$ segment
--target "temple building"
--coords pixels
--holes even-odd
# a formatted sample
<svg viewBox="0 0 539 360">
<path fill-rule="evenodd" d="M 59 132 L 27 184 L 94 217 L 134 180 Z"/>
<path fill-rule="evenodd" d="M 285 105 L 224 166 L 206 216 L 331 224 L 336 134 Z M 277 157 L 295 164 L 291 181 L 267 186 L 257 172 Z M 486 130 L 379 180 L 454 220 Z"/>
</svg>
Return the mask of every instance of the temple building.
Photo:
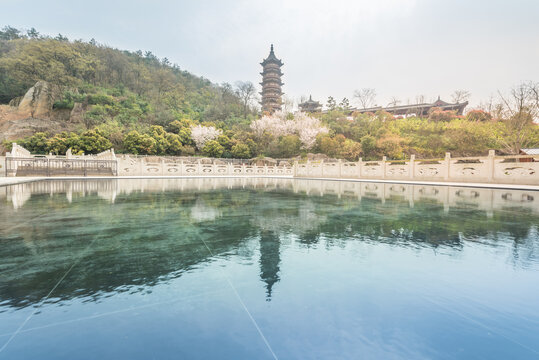
<svg viewBox="0 0 539 360">
<path fill-rule="evenodd" d="M 465 107 L 468 105 L 468 101 L 460 103 L 447 103 L 439 98 L 433 103 L 422 103 L 418 104 L 383 107 L 375 107 L 363 109 L 352 109 L 352 112 L 365 113 L 375 113 L 378 111 L 382 110 L 397 116 L 428 116 L 429 112 L 432 108 L 439 108 L 444 111 L 449 110 L 455 111 L 457 115 L 462 115 Z"/>
<path fill-rule="evenodd" d="M 273 113 L 274 111 L 282 110 L 282 101 L 281 96 L 283 95 L 282 88 L 283 84 L 281 80 L 282 75 L 281 68 L 283 66 L 283 62 L 275 56 L 272 43 L 269 56 L 260 63 L 263 67 L 262 78 L 261 86 L 262 84 L 262 92 L 260 92 L 262 99 L 261 103 L 263 112 Z"/>
<path fill-rule="evenodd" d="M 310 95 L 308 100 L 304 102 L 299 104 L 299 107 L 301 111 L 306 112 L 317 112 L 321 111 L 322 105 L 317 101 L 312 100 L 312 96 Z"/>
</svg>

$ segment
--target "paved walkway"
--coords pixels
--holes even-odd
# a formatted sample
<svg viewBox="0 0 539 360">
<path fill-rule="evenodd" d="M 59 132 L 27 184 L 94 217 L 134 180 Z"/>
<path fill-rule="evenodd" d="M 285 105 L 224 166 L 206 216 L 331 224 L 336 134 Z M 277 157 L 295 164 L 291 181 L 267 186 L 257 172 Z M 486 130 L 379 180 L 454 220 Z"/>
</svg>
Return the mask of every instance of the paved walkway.
<svg viewBox="0 0 539 360">
<path fill-rule="evenodd" d="M 258 178 L 262 177 L 273 178 L 281 178 L 303 180 L 319 180 L 334 181 L 365 182 L 390 183 L 398 184 L 421 185 L 464 187 L 503 189 L 524 190 L 539 191 L 539 186 L 535 185 L 504 184 L 482 183 L 446 182 L 424 181 L 388 180 L 362 179 L 353 179 L 319 178 L 315 178 L 284 176 L 240 176 L 248 178 Z M 88 180 L 111 179 L 161 179 L 166 178 L 170 179 L 193 178 L 206 178 L 210 177 L 223 178 L 230 178 L 236 176 L 123 176 L 119 177 L 113 176 L 105 177 L 0 177 L 0 186 L 4 186 L 28 182 L 43 180 Z"/>
<path fill-rule="evenodd" d="M 22 183 L 35 181 L 47 179 L 44 177 L 0 177 L 0 186 L 4 186 Z"/>
</svg>

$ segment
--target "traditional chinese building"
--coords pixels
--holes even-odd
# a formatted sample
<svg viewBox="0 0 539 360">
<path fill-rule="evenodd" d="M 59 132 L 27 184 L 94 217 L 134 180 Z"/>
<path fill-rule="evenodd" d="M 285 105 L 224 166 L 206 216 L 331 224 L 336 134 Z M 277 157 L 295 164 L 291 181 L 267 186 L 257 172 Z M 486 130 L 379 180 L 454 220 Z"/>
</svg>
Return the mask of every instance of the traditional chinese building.
<svg viewBox="0 0 539 360">
<path fill-rule="evenodd" d="M 282 75 L 281 68 L 283 66 L 283 62 L 275 56 L 272 43 L 269 56 L 261 62 L 263 69 L 262 74 L 262 92 L 260 92 L 262 99 L 261 103 L 263 112 L 273 113 L 274 111 L 281 110 L 282 101 L 281 96 L 283 95 L 282 88 L 283 84 L 281 80 Z"/>
<path fill-rule="evenodd" d="M 310 95 L 308 100 L 304 102 L 299 104 L 299 108 L 304 112 L 317 112 L 321 111 L 322 105 L 317 101 L 312 100 L 312 96 Z"/>
<path fill-rule="evenodd" d="M 445 111 L 450 110 L 455 111 L 457 115 L 462 115 L 465 108 L 468 104 L 467 101 L 460 103 L 448 103 L 442 100 L 438 97 L 437 101 L 433 103 L 424 103 L 408 105 L 404 105 L 387 107 L 375 107 L 363 109 L 352 109 L 352 112 L 367 113 L 375 113 L 381 110 L 385 111 L 394 115 L 407 116 L 411 115 L 418 116 L 427 116 L 430 110 L 434 108 L 438 108 Z"/>
</svg>

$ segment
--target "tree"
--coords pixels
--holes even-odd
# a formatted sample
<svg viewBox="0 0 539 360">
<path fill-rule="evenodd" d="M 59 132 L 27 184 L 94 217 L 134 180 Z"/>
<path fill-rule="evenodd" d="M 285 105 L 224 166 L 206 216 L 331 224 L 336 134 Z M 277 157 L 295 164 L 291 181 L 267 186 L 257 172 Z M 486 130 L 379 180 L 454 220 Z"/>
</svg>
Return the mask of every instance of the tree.
<svg viewBox="0 0 539 360">
<path fill-rule="evenodd" d="M 211 140 L 207 141 L 202 149 L 203 154 L 210 157 L 221 157 L 225 149 L 216 140 Z"/>
<path fill-rule="evenodd" d="M 202 150 L 205 146 L 206 142 L 216 139 L 220 134 L 221 136 L 222 131 L 212 126 L 207 126 L 198 125 L 191 128 L 191 136 L 196 145 L 197 149 Z"/>
<path fill-rule="evenodd" d="M 350 105 L 349 100 L 345 97 L 344 97 L 339 104 L 339 108 L 345 111 L 349 110 L 350 109 Z"/>
<path fill-rule="evenodd" d="M 23 37 L 20 30 L 17 29 L 10 26 L 5 26 L 0 32 L 0 40 L 10 40 L 19 39 Z"/>
<path fill-rule="evenodd" d="M 373 136 L 369 135 L 366 135 L 361 138 L 361 144 L 362 154 L 365 158 L 367 160 L 371 159 L 375 157 L 377 148 L 376 147 L 376 140 Z"/>
<path fill-rule="evenodd" d="M 511 154 L 518 154 L 522 148 L 529 146 L 533 140 L 534 144 L 537 126 L 534 121 L 538 119 L 539 113 L 539 84 L 529 82 L 527 83 L 522 83 L 511 89 L 509 95 L 505 95 L 498 91 L 501 102 L 502 112 L 501 112 L 503 127 L 501 141 L 505 151 Z"/>
<path fill-rule="evenodd" d="M 88 154 L 94 154 L 110 149 L 112 146 L 111 142 L 98 131 L 99 130 L 88 130 L 84 132 L 80 135 L 78 144 L 76 144 L 78 149 Z"/>
<path fill-rule="evenodd" d="M 234 158 L 241 159 L 247 159 L 251 157 L 251 154 L 249 146 L 247 144 L 239 143 L 235 145 L 231 148 L 231 153 Z"/>
<path fill-rule="evenodd" d="M 238 81 L 235 85 L 236 89 L 235 91 L 241 102 L 243 106 L 243 117 L 246 118 L 252 101 L 255 99 L 256 93 L 256 89 L 252 82 L 248 81 L 244 82 L 245 81 Z"/>
<path fill-rule="evenodd" d="M 364 89 L 356 90 L 354 92 L 354 96 L 358 101 L 360 105 L 363 109 L 366 109 L 374 106 L 376 97 L 376 93 L 375 89 L 371 88 L 362 88 Z"/>
<path fill-rule="evenodd" d="M 470 98 L 471 94 L 469 91 L 465 90 L 455 90 L 451 96 L 452 102 L 455 103 L 461 103 L 466 101 Z"/>
<path fill-rule="evenodd" d="M 396 106 L 401 103 L 401 100 L 394 96 L 392 96 L 389 101 L 388 106 L 392 106 L 392 107 Z"/>
<path fill-rule="evenodd" d="M 129 153 L 137 155 L 138 154 L 145 154 L 147 155 L 154 154 L 155 150 L 155 139 L 146 134 L 141 134 L 135 130 L 129 132 L 124 139 L 124 149 Z"/>
<path fill-rule="evenodd" d="M 331 111 L 335 110 L 337 106 L 335 99 L 331 96 L 329 96 L 327 102 L 327 108 Z"/>
<path fill-rule="evenodd" d="M 279 138 L 278 148 L 279 150 L 276 156 L 288 158 L 294 156 L 298 154 L 302 143 L 301 142 L 297 135 L 287 135 Z"/>
<path fill-rule="evenodd" d="M 27 31 L 27 34 L 28 38 L 33 39 L 38 39 L 40 36 L 39 32 L 34 28 L 32 27 L 31 29 Z"/>
</svg>

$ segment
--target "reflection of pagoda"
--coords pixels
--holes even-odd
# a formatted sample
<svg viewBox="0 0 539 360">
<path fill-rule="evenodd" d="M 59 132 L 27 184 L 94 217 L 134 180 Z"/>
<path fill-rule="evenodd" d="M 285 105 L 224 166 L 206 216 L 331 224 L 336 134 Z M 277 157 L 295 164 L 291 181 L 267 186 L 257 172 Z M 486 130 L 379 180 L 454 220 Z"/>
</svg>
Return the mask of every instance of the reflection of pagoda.
<svg viewBox="0 0 539 360">
<path fill-rule="evenodd" d="M 279 276 L 280 250 L 280 241 L 278 236 L 272 231 L 265 230 L 261 232 L 260 239 L 260 274 L 261 278 L 266 284 L 267 301 L 271 301 L 272 288 L 274 284 L 280 280 Z"/>
<path fill-rule="evenodd" d="M 321 111 L 322 105 L 317 101 L 312 100 L 312 96 L 310 95 L 308 100 L 304 102 L 299 104 L 301 111 L 306 112 L 317 112 Z"/>
<path fill-rule="evenodd" d="M 275 56 L 273 49 L 273 45 L 272 43 L 269 56 L 260 64 L 263 66 L 263 71 L 261 74 L 263 78 L 261 83 L 262 87 L 262 99 L 261 103 L 263 112 L 273 113 L 274 111 L 281 110 L 281 106 L 282 102 L 281 97 L 283 94 L 281 88 L 283 84 L 281 80 L 282 73 L 281 68 L 283 65 L 282 61 Z"/>
</svg>

